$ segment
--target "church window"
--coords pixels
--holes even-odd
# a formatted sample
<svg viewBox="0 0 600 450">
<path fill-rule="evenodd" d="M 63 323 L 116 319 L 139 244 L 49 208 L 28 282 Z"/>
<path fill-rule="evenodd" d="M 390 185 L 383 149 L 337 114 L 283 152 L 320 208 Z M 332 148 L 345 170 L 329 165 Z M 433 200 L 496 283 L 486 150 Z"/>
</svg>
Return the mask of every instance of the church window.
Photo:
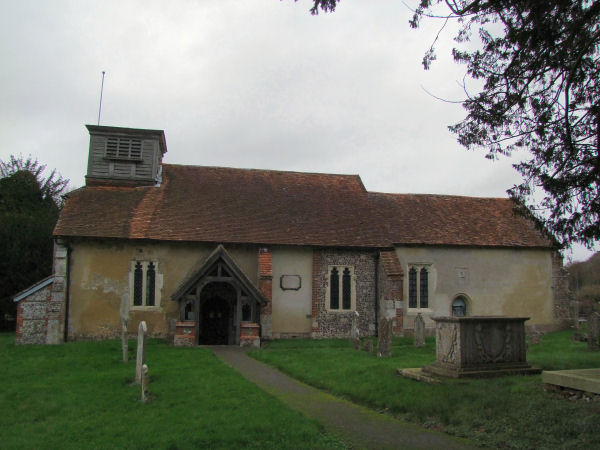
<svg viewBox="0 0 600 450">
<path fill-rule="evenodd" d="M 134 273 L 134 281 L 133 298 L 133 302 L 134 306 L 142 306 L 143 280 L 143 273 L 142 264 L 138 261 L 135 266 Z"/>
<path fill-rule="evenodd" d="M 452 305 L 452 315 L 458 317 L 462 317 L 466 316 L 466 301 L 464 297 L 462 296 L 458 296 L 453 300 Z"/>
<path fill-rule="evenodd" d="M 150 262 L 147 267 L 146 276 L 146 306 L 154 306 L 155 300 L 155 268 L 153 262 Z"/>
<path fill-rule="evenodd" d="M 339 279 L 338 270 L 335 266 L 331 272 L 330 288 L 331 292 L 330 301 L 330 308 L 335 310 L 339 309 Z"/>
<path fill-rule="evenodd" d="M 155 307 L 160 305 L 158 288 L 157 290 L 158 272 L 157 261 L 133 261 L 131 278 L 132 306 L 135 308 Z"/>
<path fill-rule="evenodd" d="M 342 283 L 342 308 L 346 310 L 351 309 L 351 278 L 349 269 L 345 268 L 343 272 Z"/>
<path fill-rule="evenodd" d="M 408 272 L 408 305 L 409 309 L 429 309 L 429 288 L 430 284 L 429 280 L 430 266 L 416 265 L 410 265 Z"/>
<path fill-rule="evenodd" d="M 327 297 L 326 301 L 327 307 L 330 311 L 352 311 L 355 307 L 355 291 L 354 270 L 352 266 L 329 266 L 329 284 L 327 292 Z"/>
</svg>

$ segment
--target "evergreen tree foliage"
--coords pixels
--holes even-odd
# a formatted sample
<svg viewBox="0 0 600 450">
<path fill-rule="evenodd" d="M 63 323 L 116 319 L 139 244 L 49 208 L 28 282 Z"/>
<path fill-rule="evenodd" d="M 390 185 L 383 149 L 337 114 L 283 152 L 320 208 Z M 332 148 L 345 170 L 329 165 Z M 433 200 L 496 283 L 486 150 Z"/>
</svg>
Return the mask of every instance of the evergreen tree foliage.
<svg viewBox="0 0 600 450">
<path fill-rule="evenodd" d="M 464 120 L 449 127 L 466 149 L 482 149 L 491 160 L 518 151 L 521 162 L 514 166 L 523 177 L 522 183 L 508 190 L 511 196 L 526 206 L 539 223 L 565 244 L 576 242 L 591 246 L 600 240 L 600 0 L 420 0 L 410 24 L 415 29 L 423 18 L 441 20 L 442 29 L 447 21 L 456 20 L 460 23 L 458 34 L 454 38 L 459 46 L 452 51 L 455 61 L 465 65 L 468 77 L 483 82 L 480 92 L 473 93 L 465 86 L 466 97 L 462 104 L 467 114 Z M 340 0 L 315 0 L 311 13 L 334 11 Z M 423 58 L 423 65 L 427 70 L 436 57 L 433 45 Z"/>
<path fill-rule="evenodd" d="M 58 218 L 59 208 L 57 201 L 68 183 L 53 170 L 48 178 L 42 175 L 44 166 L 31 159 L 15 158 L 11 156 L 11 160 L 7 163 L 0 161 L 0 256 L 0 329 L 14 327 L 14 321 L 7 318 L 16 317 L 16 306 L 11 297 L 22 290 L 51 274 L 53 245 L 52 232 Z"/>
</svg>

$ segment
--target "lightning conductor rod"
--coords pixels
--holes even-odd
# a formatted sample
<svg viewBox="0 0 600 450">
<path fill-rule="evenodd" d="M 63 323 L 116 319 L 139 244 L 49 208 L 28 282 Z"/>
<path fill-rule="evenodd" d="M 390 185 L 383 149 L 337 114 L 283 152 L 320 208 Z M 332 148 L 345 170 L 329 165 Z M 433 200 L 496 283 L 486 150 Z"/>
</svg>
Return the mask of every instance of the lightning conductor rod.
<svg viewBox="0 0 600 450">
<path fill-rule="evenodd" d="M 103 88 L 105 75 L 105 71 L 102 71 L 102 80 L 101 85 L 100 100 L 98 116 L 98 125 L 100 124 L 101 110 L 102 106 Z"/>
</svg>

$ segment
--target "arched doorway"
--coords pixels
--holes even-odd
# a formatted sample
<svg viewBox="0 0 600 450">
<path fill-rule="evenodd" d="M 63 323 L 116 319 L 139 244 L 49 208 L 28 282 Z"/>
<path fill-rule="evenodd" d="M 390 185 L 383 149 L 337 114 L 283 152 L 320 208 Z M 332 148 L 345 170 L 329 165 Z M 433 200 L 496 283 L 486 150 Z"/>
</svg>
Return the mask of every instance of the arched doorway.
<svg viewBox="0 0 600 450">
<path fill-rule="evenodd" d="M 236 290 L 231 284 L 224 282 L 213 282 L 204 286 L 200 295 L 200 313 L 198 317 L 198 340 L 199 344 L 208 345 L 225 345 L 232 344 L 235 339 L 235 330 L 234 326 L 235 320 L 235 307 L 237 300 L 237 295 Z"/>
</svg>

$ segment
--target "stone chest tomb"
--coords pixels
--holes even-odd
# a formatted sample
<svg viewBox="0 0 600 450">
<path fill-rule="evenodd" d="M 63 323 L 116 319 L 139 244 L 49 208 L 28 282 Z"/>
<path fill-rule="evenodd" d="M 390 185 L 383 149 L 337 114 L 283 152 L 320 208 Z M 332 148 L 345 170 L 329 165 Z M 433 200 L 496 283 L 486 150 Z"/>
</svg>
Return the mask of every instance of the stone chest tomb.
<svg viewBox="0 0 600 450">
<path fill-rule="evenodd" d="M 524 322 L 529 318 L 521 317 L 474 317 L 434 317 L 436 328 L 436 360 L 433 365 L 423 368 L 424 372 L 432 374 L 457 378 L 468 377 L 481 377 L 514 374 L 539 374 L 541 370 L 533 368 L 526 362 L 526 347 Z"/>
</svg>

